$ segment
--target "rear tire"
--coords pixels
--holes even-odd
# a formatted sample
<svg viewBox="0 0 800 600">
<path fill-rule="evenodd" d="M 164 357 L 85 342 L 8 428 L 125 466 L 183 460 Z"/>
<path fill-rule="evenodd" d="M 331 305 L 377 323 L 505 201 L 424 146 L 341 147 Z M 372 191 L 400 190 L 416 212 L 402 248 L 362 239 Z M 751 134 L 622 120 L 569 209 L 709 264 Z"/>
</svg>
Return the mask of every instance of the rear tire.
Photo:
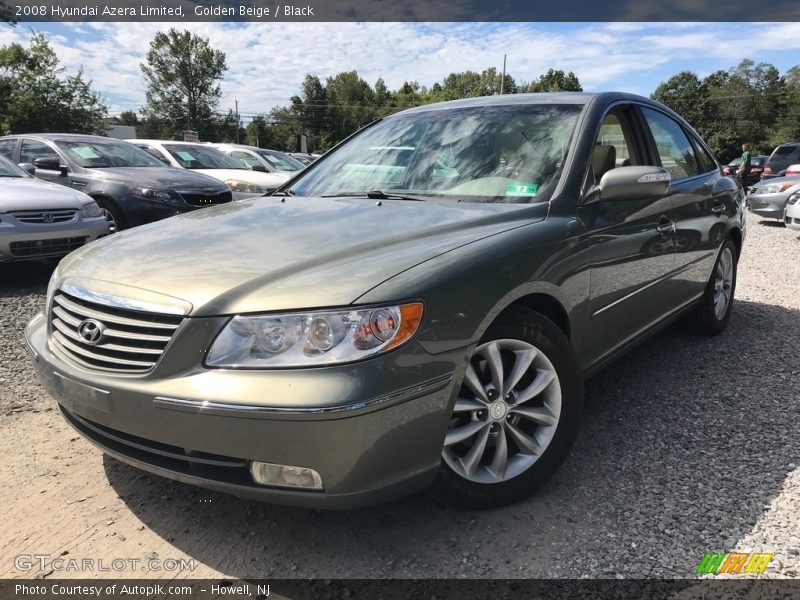
<svg viewBox="0 0 800 600">
<path fill-rule="evenodd" d="M 510 504 L 528 496 L 552 476 L 567 456 L 578 432 L 583 406 L 582 374 L 573 350 L 564 333 L 552 322 L 540 314 L 527 309 L 520 309 L 503 317 L 490 327 L 473 352 L 452 413 L 442 453 L 442 469 L 431 490 L 434 495 L 450 504 L 470 508 L 486 509 Z"/>
<path fill-rule="evenodd" d="M 709 335 L 717 335 L 726 329 L 733 308 L 736 282 L 738 257 L 735 244 L 731 239 L 727 239 L 723 245 L 713 269 L 702 298 L 700 302 L 689 316 L 688 320 L 692 328 L 699 333 Z"/>
</svg>

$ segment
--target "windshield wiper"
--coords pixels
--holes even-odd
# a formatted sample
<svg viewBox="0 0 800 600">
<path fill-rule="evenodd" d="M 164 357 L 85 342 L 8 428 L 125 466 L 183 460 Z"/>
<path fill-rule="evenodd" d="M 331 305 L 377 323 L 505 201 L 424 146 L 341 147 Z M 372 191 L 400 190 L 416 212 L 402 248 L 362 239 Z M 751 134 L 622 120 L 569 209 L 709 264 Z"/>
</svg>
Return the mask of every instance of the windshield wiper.
<svg viewBox="0 0 800 600">
<path fill-rule="evenodd" d="M 287 189 L 285 190 L 277 191 L 272 194 L 274 196 L 294 196 L 295 192 L 291 189 Z"/>
<path fill-rule="evenodd" d="M 388 194 L 380 190 L 373 190 L 365 192 L 352 192 L 326 195 L 322 195 L 323 198 L 352 197 L 359 197 L 363 196 L 370 199 L 381 200 L 399 200 L 420 201 L 424 201 L 426 197 L 406 195 L 391 193 Z"/>
</svg>

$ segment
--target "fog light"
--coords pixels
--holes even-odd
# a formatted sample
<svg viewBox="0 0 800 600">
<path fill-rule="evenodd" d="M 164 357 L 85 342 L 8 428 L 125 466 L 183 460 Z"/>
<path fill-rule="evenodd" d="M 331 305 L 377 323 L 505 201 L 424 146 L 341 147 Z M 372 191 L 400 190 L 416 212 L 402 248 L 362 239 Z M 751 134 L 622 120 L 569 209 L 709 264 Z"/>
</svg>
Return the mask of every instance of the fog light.
<svg viewBox="0 0 800 600">
<path fill-rule="evenodd" d="M 313 469 L 260 462 L 252 462 L 250 468 L 251 474 L 255 482 L 264 485 L 321 490 L 323 489 L 321 478 L 319 474 Z"/>
</svg>

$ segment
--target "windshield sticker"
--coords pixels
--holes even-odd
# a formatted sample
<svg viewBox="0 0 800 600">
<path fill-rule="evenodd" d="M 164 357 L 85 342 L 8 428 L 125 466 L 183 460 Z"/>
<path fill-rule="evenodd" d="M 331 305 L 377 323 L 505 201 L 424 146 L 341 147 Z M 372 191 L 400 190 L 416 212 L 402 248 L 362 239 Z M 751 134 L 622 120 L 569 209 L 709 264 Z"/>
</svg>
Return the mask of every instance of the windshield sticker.
<svg viewBox="0 0 800 600">
<path fill-rule="evenodd" d="M 176 154 L 182 159 L 186 161 L 191 161 L 195 160 L 195 158 L 191 153 L 184 151 L 176 151 Z"/>
<path fill-rule="evenodd" d="M 538 189 L 538 184 L 532 183 L 508 182 L 506 189 L 506 196 L 535 196 Z"/>
<path fill-rule="evenodd" d="M 74 147 L 70 150 L 81 158 L 86 159 L 94 159 L 101 158 L 89 147 Z"/>
</svg>

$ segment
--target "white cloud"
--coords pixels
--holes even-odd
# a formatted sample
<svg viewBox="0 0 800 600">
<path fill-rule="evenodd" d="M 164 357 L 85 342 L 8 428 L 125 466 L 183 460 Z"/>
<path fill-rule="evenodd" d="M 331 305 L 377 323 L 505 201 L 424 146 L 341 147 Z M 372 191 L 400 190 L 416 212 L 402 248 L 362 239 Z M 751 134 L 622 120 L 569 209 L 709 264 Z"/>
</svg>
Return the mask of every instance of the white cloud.
<svg viewBox="0 0 800 600">
<path fill-rule="evenodd" d="M 772 51 L 790 52 L 800 48 L 800 24 L 618 23 L 577 25 L 554 27 L 545 24 L 429 23 L 188 23 L 180 25 L 210 39 L 212 46 L 226 52 L 229 70 L 223 83 L 222 111 L 232 107 L 236 97 L 242 114 L 267 113 L 273 106 L 286 104 L 291 95 L 296 94 L 306 72 L 324 78 L 352 68 L 372 84 L 381 75 L 391 89 L 410 79 L 428 86 L 454 71 L 481 70 L 490 66 L 502 67 L 503 53 L 508 54 L 508 70 L 519 81 L 530 81 L 551 67 L 575 72 L 587 90 L 610 88 L 649 93 L 643 87 L 641 79 L 658 77 L 669 65 L 691 63 L 698 72 L 726 68 L 744 58 L 733 54 L 743 51 L 756 60 L 769 60 Z M 59 35 L 47 34 L 63 63 L 70 71 L 82 66 L 86 74 L 111 101 L 112 112 L 142 107 L 145 97 L 139 66 L 155 33 L 171 26 L 163 23 L 77 23 L 60 28 Z M 0 44 L 22 40 L 27 32 L 8 28 L 0 29 Z"/>
</svg>

